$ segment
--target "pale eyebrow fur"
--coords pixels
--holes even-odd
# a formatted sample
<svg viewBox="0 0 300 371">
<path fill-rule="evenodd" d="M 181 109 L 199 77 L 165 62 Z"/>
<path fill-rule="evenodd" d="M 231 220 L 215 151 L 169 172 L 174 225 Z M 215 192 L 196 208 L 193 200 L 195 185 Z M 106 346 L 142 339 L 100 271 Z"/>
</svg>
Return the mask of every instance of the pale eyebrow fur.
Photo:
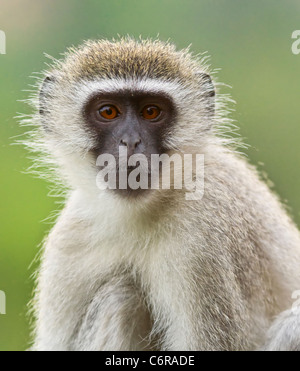
<svg viewBox="0 0 300 371">
<path fill-rule="evenodd" d="M 180 105 L 183 99 L 190 91 L 187 87 L 186 90 L 180 89 L 180 84 L 176 82 L 167 82 L 156 79 L 145 79 L 141 80 L 137 79 L 125 79 L 120 78 L 116 79 L 95 79 L 91 81 L 85 80 L 81 80 L 74 85 L 76 99 L 77 97 L 80 102 L 86 102 L 89 98 L 91 94 L 98 93 L 116 93 L 124 91 L 131 92 L 142 92 L 148 94 L 154 93 L 159 94 L 166 94 L 171 97 L 176 105 Z"/>
</svg>

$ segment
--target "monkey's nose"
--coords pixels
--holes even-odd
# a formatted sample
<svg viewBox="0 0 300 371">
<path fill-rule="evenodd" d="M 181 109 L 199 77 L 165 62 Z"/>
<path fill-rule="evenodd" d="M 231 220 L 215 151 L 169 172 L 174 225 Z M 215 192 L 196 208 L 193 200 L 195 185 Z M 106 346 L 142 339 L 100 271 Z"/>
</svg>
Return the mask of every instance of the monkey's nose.
<svg viewBox="0 0 300 371">
<path fill-rule="evenodd" d="M 125 136 L 127 137 L 123 137 L 120 142 L 120 145 L 126 146 L 128 149 L 129 150 L 135 150 L 141 143 L 141 138 L 139 137 L 133 137 Z"/>
</svg>

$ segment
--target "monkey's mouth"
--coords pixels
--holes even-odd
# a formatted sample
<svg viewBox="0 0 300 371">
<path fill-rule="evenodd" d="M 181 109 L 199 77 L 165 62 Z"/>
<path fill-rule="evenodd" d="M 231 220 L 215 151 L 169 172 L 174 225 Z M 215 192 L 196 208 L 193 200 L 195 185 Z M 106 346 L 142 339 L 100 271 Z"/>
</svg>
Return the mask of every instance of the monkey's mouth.
<svg viewBox="0 0 300 371">
<path fill-rule="evenodd" d="M 151 189 L 151 169 L 147 167 L 143 168 L 138 164 L 134 166 L 129 166 L 121 168 L 118 166 L 114 169 L 105 169 L 105 167 L 99 167 L 100 172 L 97 178 L 97 184 L 98 188 L 102 190 L 104 189 L 108 191 L 115 192 L 123 196 L 130 197 L 134 197 L 138 195 L 142 195 Z M 105 175 L 101 176 L 100 175 L 104 170 Z"/>
<path fill-rule="evenodd" d="M 138 164 L 135 166 L 128 166 L 125 172 L 119 169 L 116 173 L 116 184 L 117 186 L 116 191 L 122 191 L 126 190 L 131 194 L 138 193 L 151 189 L 151 168 L 146 168 L 141 169 Z"/>
<path fill-rule="evenodd" d="M 144 195 L 149 192 L 150 192 L 151 188 L 151 171 L 146 171 L 143 173 L 136 173 L 138 166 L 132 167 L 131 165 L 127 170 L 127 178 L 124 178 L 124 174 L 121 172 L 117 172 L 116 189 L 111 190 L 123 197 L 132 198 L 140 197 Z"/>
</svg>

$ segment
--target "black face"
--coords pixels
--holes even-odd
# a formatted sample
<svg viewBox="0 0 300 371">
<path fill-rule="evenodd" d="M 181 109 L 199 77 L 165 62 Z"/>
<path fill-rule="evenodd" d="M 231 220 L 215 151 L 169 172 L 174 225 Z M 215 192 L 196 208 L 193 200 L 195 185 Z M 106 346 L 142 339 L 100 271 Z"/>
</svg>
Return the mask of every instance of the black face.
<svg viewBox="0 0 300 371">
<path fill-rule="evenodd" d="M 162 154 L 168 152 L 164 145 L 164 139 L 173 123 L 176 115 L 174 106 L 171 100 L 166 96 L 159 94 L 132 93 L 107 94 L 103 95 L 99 94 L 91 98 L 84 108 L 84 115 L 90 128 L 96 136 L 97 140 L 97 145 L 93 148 L 93 152 L 97 157 L 102 154 L 110 154 L 114 156 L 118 165 L 119 149 L 120 146 L 125 146 L 129 157 L 135 154 L 142 154 L 147 157 L 149 166 L 148 172 L 150 173 L 151 157 L 152 154 Z M 132 192 L 128 190 L 127 194 L 137 194 L 139 191 Z M 128 168 L 129 173 L 134 168 Z"/>
</svg>

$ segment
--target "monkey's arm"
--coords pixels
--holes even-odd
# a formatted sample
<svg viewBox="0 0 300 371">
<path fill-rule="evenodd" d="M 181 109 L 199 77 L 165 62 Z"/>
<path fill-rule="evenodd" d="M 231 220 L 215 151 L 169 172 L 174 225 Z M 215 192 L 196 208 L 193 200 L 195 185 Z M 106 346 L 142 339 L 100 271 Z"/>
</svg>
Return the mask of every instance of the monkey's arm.
<svg viewBox="0 0 300 371">
<path fill-rule="evenodd" d="M 268 333 L 268 337 L 267 341 L 264 346 L 259 350 L 264 351 L 300 351 L 300 308 L 296 308 L 283 312 L 276 320 L 271 327 Z"/>
<path fill-rule="evenodd" d="M 142 340 L 145 335 L 144 327 L 147 315 L 142 304 L 141 298 L 133 283 L 126 274 L 119 269 L 114 270 L 110 263 L 101 254 L 99 246 L 96 250 L 90 243 L 91 230 L 82 222 L 78 222 L 70 215 L 77 215 L 66 210 L 51 233 L 46 245 L 38 285 L 38 291 L 35 305 L 37 320 L 35 343 L 33 349 L 41 351 L 94 350 L 138 350 L 143 349 L 145 345 Z"/>
<path fill-rule="evenodd" d="M 130 277 L 125 276 L 118 278 L 112 278 L 101 286 L 89 305 L 82 321 L 77 335 L 73 342 L 72 348 L 82 351 L 135 351 L 146 350 L 149 344 L 147 337 L 150 330 L 150 322 L 149 317 L 141 296 L 132 286 Z"/>
</svg>

